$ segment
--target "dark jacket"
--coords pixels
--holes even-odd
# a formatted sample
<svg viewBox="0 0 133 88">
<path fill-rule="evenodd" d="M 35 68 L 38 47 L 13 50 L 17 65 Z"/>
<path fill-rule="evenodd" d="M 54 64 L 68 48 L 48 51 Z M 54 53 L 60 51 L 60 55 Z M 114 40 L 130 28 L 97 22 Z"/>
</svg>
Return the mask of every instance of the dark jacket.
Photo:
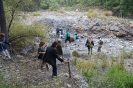
<svg viewBox="0 0 133 88">
<path fill-rule="evenodd" d="M 10 45 L 9 44 L 9 43 L 6 38 L 2 38 L 4 39 L 0 39 L 0 42 L 2 42 L 2 44 L 0 44 L 0 50 L 2 51 L 7 49 L 6 44 Z"/>
<path fill-rule="evenodd" d="M 63 62 L 63 59 L 62 59 L 58 56 L 56 48 L 55 48 L 51 46 L 52 47 L 48 47 L 45 54 L 43 58 L 43 61 L 49 63 L 51 65 L 56 65 L 56 57 L 59 61 Z"/>
</svg>

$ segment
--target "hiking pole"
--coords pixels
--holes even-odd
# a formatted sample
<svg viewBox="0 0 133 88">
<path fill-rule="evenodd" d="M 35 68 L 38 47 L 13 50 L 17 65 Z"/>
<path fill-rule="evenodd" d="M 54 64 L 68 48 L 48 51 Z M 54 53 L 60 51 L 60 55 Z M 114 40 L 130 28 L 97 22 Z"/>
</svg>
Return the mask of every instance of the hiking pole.
<svg viewBox="0 0 133 88">
<path fill-rule="evenodd" d="M 67 62 L 68 66 L 69 78 L 71 78 L 71 73 L 70 66 L 70 62 L 69 61 Z"/>
</svg>

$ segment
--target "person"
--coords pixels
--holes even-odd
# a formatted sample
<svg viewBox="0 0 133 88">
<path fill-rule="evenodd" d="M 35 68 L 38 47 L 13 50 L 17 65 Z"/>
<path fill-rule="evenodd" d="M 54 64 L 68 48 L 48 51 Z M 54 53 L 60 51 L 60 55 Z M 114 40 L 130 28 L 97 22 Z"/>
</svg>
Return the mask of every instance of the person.
<svg viewBox="0 0 133 88">
<path fill-rule="evenodd" d="M 59 38 L 59 30 L 60 32 L 59 28 L 56 28 L 56 37 Z"/>
<path fill-rule="evenodd" d="M 44 55 L 46 50 L 45 49 L 45 43 L 44 42 L 40 42 L 38 50 L 38 59 L 42 59 Z"/>
<path fill-rule="evenodd" d="M 57 77 L 57 70 L 56 61 L 56 57 L 60 62 L 64 62 L 65 64 L 65 61 L 59 57 L 58 53 L 57 52 L 56 47 L 58 46 L 58 42 L 56 41 L 54 42 L 53 42 L 51 46 L 47 48 L 46 52 L 43 58 L 43 62 L 41 63 L 47 63 L 51 65 L 52 67 L 52 77 Z"/>
<path fill-rule="evenodd" d="M 98 37 L 99 41 L 98 42 L 98 47 L 97 52 L 101 52 L 101 47 L 102 49 L 103 42 L 100 37 Z"/>
<path fill-rule="evenodd" d="M 88 49 L 88 55 L 91 55 L 92 53 L 92 49 L 94 45 L 94 43 L 91 37 L 89 35 L 88 38 L 85 44 L 86 47 L 87 45 Z"/>
<path fill-rule="evenodd" d="M 70 33 L 71 32 L 67 31 L 66 34 L 65 44 L 68 40 L 70 44 L 71 43 L 70 38 Z"/>
<path fill-rule="evenodd" d="M 7 56 L 10 60 L 11 58 L 11 57 L 7 49 L 6 44 L 10 45 L 10 44 L 5 37 L 5 34 L 4 33 L 0 33 L 0 48 L 2 52 L 3 56 L 3 59 L 6 59 Z"/>
</svg>

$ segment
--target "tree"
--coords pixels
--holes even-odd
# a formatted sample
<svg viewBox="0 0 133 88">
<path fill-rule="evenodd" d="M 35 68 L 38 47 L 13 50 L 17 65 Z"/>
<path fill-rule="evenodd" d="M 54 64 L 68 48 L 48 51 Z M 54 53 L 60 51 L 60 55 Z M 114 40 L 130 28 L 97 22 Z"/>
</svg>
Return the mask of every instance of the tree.
<svg viewBox="0 0 133 88">
<path fill-rule="evenodd" d="M 6 24 L 5 14 L 3 4 L 3 0 L 0 0 L 0 22 L 1 32 L 4 33 L 5 33 L 6 37 L 7 39 L 8 37 L 8 33 L 7 29 Z"/>
</svg>

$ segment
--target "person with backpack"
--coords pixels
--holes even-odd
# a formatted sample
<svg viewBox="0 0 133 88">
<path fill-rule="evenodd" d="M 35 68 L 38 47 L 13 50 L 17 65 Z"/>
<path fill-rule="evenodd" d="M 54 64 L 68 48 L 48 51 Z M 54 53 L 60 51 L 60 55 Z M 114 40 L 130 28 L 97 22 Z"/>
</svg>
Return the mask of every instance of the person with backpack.
<svg viewBox="0 0 133 88">
<path fill-rule="evenodd" d="M 101 37 L 98 37 L 99 41 L 98 42 L 98 47 L 97 52 L 101 52 L 102 44 L 103 46 L 103 40 L 102 42 Z"/>
<path fill-rule="evenodd" d="M 70 38 L 70 33 L 71 32 L 67 31 L 66 34 L 65 44 L 68 40 L 70 44 L 71 43 Z"/>
<path fill-rule="evenodd" d="M 46 49 L 45 44 L 44 42 L 40 42 L 38 50 L 38 59 L 43 59 L 44 53 L 45 55 L 46 50 L 45 47 Z"/>
<path fill-rule="evenodd" d="M 58 46 L 58 42 L 56 41 L 54 42 L 53 42 L 51 46 L 47 48 L 46 52 L 43 58 L 43 62 L 41 63 L 47 63 L 51 65 L 52 67 L 52 77 L 57 77 L 57 70 L 56 61 L 56 57 L 60 62 L 64 62 L 65 64 L 66 61 L 60 58 L 57 52 L 56 46 L 57 47 Z"/>
<path fill-rule="evenodd" d="M 88 49 L 88 55 L 91 55 L 92 53 L 92 49 L 94 45 L 94 43 L 91 37 L 89 35 L 88 38 L 85 44 L 85 45 Z"/>
<path fill-rule="evenodd" d="M 3 55 L 3 59 L 5 60 L 7 56 L 10 60 L 11 58 L 11 57 L 7 49 L 6 45 L 10 45 L 10 44 L 5 37 L 5 34 L 4 33 L 0 33 L 0 49 Z"/>
</svg>

